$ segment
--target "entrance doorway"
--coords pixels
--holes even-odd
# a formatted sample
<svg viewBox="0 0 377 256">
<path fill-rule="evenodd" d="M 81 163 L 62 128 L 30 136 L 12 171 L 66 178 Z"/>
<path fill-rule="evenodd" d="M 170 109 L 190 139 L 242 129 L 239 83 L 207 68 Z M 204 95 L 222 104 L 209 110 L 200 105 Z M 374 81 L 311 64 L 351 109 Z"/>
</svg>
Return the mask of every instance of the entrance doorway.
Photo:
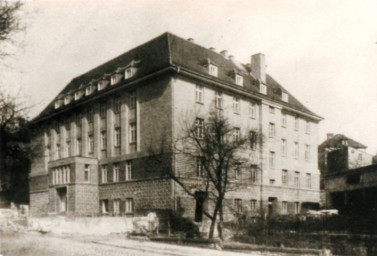
<svg viewBox="0 0 377 256">
<path fill-rule="evenodd" d="M 63 188 L 58 188 L 56 189 L 57 193 L 58 200 L 58 204 L 57 208 L 59 213 L 65 213 L 67 209 L 67 188 L 65 187 Z"/>
<path fill-rule="evenodd" d="M 269 197 L 268 200 L 268 218 L 272 218 L 274 215 L 276 210 L 277 204 L 277 198 L 275 197 Z"/>
</svg>

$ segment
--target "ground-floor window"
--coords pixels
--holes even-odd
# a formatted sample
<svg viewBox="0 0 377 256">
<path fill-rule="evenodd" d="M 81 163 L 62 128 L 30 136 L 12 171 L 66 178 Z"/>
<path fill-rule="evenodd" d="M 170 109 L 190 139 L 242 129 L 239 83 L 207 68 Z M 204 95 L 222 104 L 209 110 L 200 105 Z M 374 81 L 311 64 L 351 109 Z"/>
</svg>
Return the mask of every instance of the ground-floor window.
<svg viewBox="0 0 377 256">
<path fill-rule="evenodd" d="M 115 214 L 119 214 L 120 212 L 120 199 L 115 199 L 113 202 L 113 211 Z"/>
<path fill-rule="evenodd" d="M 287 214 L 288 212 L 288 202 L 284 201 L 282 203 L 282 214 Z"/>
<path fill-rule="evenodd" d="M 242 200 L 240 199 L 234 199 L 234 208 L 237 213 L 241 213 L 242 209 Z"/>
<path fill-rule="evenodd" d="M 126 198 L 125 203 L 125 212 L 128 213 L 132 213 L 133 211 L 133 198 Z"/>
<path fill-rule="evenodd" d="M 254 211 L 257 209 L 257 200 L 253 199 L 250 201 L 251 205 L 250 203 L 250 208 L 253 212 Z"/>
<path fill-rule="evenodd" d="M 299 214 L 300 212 L 300 206 L 299 202 L 295 202 L 294 204 L 295 208 L 294 207 L 295 211 L 295 214 Z"/>
<path fill-rule="evenodd" d="M 105 214 L 109 212 L 108 204 L 108 200 L 102 200 L 101 203 L 101 210 L 103 214 Z"/>
</svg>

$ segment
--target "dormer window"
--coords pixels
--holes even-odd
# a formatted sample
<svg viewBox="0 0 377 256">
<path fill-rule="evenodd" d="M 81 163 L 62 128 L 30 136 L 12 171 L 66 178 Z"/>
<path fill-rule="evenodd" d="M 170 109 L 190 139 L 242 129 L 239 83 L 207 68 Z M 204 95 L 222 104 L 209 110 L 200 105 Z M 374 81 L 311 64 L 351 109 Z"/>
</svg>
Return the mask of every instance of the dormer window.
<svg viewBox="0 0 377 256">
<path fill-rule="evenodd" d="M 67 95 L 66 97 L 65 95 L 64 101 L 64 105 L 66 105 L 70 103 L 72 99 L 72 96 L 71 95 Z"/>
<path fill-rule="evenodd" d="M 125 78 L 125 80 L 129 79 L 130 78 L 133 76 L 133 71 L 131 67 L 126 69 L 124 74 Z"/>
<path fill-rule="evenodd" d="M 113 85 L 117 83 L 118 81 L 116 73 L 115 75 L 112 75 L 110 81 L 111 85 Z"/>
<path fill-rule="evenodd" d="M 104 80 L 102 80 L 98 82 L 98 91 L 105 89 L 107 85 L 108 81 Z"/>
<path fill-rule="evenodd" d="M 93 91 L 93 87 L 91 84 L 89 87 L 88 85 L 85 89 L 85 95 L 87 96 L 92 94 L 94 90 Z"/>
<path fill-rule="evenodd" d="M 282 101 L 287 102 L 288 102 L 288 94 L 283 92 L 282 93 Z"/>
<path fill-rule="evenodd" d="M 76 91 L 74 95 L 74 99 L 75 101 L 79 100 L 82 96 L 83 95 L 83 91 L 81 90 L 77 91 Z"/>
<path fill-rule="evenodd" d="M 235 83 L 238 85 L 243 86 L 243 77 L 240 75 L 236 74 L 235 77 Z"/>
<path fill-rule="evenodd" d="M 218 67 L 211 64 L 210 63 L 208 67 L 209 69 L 209 74 L 216 77 L 218 76 Z"/>
<path fill-rule="evenodd" d="M 261 83 L 260 86 L 260 87 L 259 90 L 260 88 L 259 92 L 266 95 L 267 93 L 267 86 Z"/>
<path fill-rule="evenodd" d="M 60 108 L 62 104 L 62 100 L 60 99 L 59 99 L 55 101 L 55 109 Z"/>
</svg>

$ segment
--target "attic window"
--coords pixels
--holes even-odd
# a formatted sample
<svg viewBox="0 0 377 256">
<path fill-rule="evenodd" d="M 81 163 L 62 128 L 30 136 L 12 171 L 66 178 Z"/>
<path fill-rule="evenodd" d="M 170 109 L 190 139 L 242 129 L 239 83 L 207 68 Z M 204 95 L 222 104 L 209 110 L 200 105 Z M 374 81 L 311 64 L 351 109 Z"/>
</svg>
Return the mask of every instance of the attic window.
<svg viewBox="0 0 377 256">
<path fill-rule="evenodd" d="M 55 109 L 59 108 L 59 106 L 60 108 L 62 104 L 62 100 L 58 99 L 59 100 L 55 101 Z"/>
<path fill-rule="evenodd" d="M 98 82 L 98 91 L 102 90 L 106 88 L 107 82 L 106 80 L 102 80 Z"/>
<path fill-rule="evenodd" d="M 236 74 L 235 79 L 235 83 L 238 85 L 243 86 L 243 76 Z"/>
<path fill-rule="evenodd" d="M 92 94 L 93 92 L 92 86 L 91 85 L 85 88 L 85 95 L 87 96 Z"/>
<path fill-rule="evenodd" d="M 260 87 L 259 90 L 260 88 L 259 92 L 266 95 L 267 93 L 267 86 L 261 83 L 260 86 Z"/>
<path fill-rule="evenodd" d="M 288 102 L 288 94 L 283 92 L 282 93 L 282 101 L 287 102 Z"/>
<path fill-rule="evenodd" d="M 66 105 L 70 103 L 72 99 L 73 98 L 69 95 L 67 95 L 66 97 L 65 95 L 64 101 L 64 105 Z"/>
<path fill-rule="evenodd" d="M 210 63 L 208 67 L 209 71 L 208 69 L 210 75 L 217 77 L 218 75 L 218 70 L 217 66 L 215 66 L 211 64 Z"/>
<path fill-rule="evenodd" d="M 74 95 L 74 99 L 75 101 L 79 100 L 82 96 L 83 94 L 82 90 L 78 90 L 80 91 L 76 91 Z"/>
<path fill-rule="evenodd" d="M 126 69 L 124 74 L 125 78 L 125 80 L 129 79 L 130 78 L 133 76 L 133 71 L 131 67 Z"/>
<path fill-rule="evenodd" d="M 116 74 L 115 74 L 111 76 L 110 84 L 113 85 L 119 82 L 119 76 Z"/>
</svg>

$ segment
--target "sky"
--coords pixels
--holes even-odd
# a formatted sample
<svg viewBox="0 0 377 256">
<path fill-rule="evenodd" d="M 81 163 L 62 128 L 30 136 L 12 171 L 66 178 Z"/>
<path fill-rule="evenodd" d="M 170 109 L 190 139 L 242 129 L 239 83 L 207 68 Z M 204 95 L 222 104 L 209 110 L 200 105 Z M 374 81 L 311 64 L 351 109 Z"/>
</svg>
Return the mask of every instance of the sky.
<svg viewBox="0 0 377 256">
<path fill-rule="evenodd" d="M 325 140 L 327 133 L 341 133 L 368 146 L 367 152 L 374 154 L 377 152 L 377 15 L 377 1 L 373 0 L 268 0 L 264 1 L 256 0 L 179 0 L 117 0 L 90 0 L 40 1 L 30 0 L 25 2 L 19 15 L 21 23 L 26 29 L 14 35 L 13 55 L 9 58 L 1 59 L 0 72 L 0 89 L 20 96 L 33 106 L 29 115 L 34 117 L 75 77 L 167 31 L 184 38 L 194 38 L 196 43 L 206 47 L 215 47 L 216 51 L 226 50 L 238 60 L 244 63 L 249 63 L 251 54 L 265 53 L 268 73 L 311 110 L 324 118 L 320 125 L 319 142 Z"/>
</svg>

